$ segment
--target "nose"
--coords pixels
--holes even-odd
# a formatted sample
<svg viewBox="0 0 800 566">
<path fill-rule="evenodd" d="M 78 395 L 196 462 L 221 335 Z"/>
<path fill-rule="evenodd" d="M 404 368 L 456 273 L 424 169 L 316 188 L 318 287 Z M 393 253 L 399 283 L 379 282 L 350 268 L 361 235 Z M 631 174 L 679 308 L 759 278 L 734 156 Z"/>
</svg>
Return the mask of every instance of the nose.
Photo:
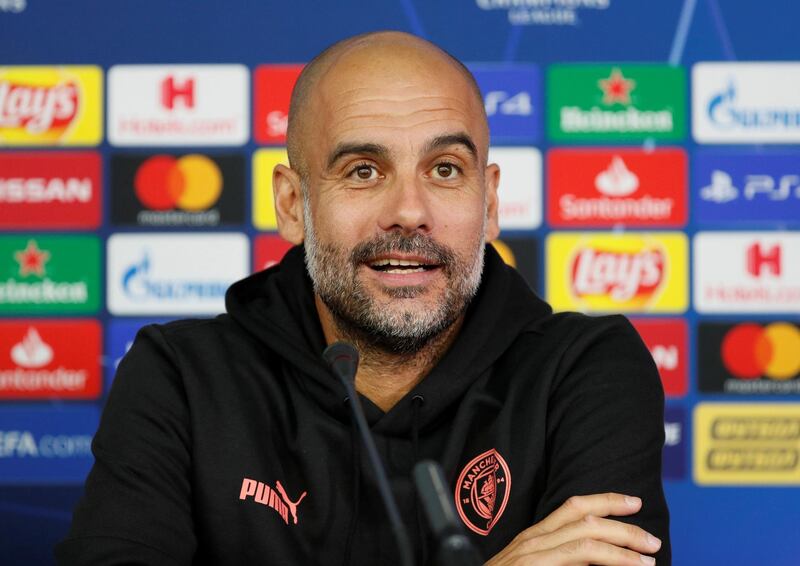
<svg viewBox="0 0 800 566">
<path fill-rule="evenodd" d="M 406 176 L 398 176 L 392 184 L 386 190 L 379 223 L 381 229 L 387 231 L 399 230 L 406 234 L 411 234 L 417 232 L 428 233 L 433 229 L 432 220 L 430 195 L 421 179 L 414 175 L 410 174 Z"/>
</svg>

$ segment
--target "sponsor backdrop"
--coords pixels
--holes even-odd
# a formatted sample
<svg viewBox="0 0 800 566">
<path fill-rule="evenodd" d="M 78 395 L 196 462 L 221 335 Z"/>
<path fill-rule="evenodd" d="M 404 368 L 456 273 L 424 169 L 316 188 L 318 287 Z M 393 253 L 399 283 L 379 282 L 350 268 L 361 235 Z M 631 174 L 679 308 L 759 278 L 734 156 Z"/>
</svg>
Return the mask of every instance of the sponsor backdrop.
<svg viewBox="0 0 800 566">
<path fill-rule="evenodd" d="M 5 564 L 49 564 L 53 542 L 63 536 L 91 461 L 90 443 L 116 367 L 142 324 L 219 313 L 229 283 L 278 262 L 288 247 L 275 233 L 270 170 L 287 159 L 284 144 L 290 91 L 304 62 L 328 44 L 355 33 L 391 27 L 432 39 L 469 64 L 482 90 L 492 132 L 491 159 L 501 165 L 501 239 L 495 246 L 556 309 L 596 313 L 623 312 L 631 318 L 658 365 L 667 397 L 664 479 L 671 510 L 675 564 L 798 564 L 797 516 L 800 505 L 800 117 L 800 47 L 785 25 L 800 18 L 800 7 L 786 1 L 726 2 L 719 0 L 507 0 L 283 2 L 133 2 L 0 0 L 0 22 L 4 47 L 0 60 L 0 546 Z"/>
</svg>

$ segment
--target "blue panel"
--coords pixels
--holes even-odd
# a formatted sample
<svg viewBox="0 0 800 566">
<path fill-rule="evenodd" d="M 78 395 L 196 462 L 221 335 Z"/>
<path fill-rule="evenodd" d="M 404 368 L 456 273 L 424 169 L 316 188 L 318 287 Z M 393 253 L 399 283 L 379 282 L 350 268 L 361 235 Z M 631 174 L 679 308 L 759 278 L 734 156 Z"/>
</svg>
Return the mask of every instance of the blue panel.
<svg viewBox="0 0 800 566">
<path fill-rule="evenodd" d="M 469 65 L 470 69 L 474 74 L 483 95 L 490 128 L 492 143 L 535 143 L 541 138 L 543 116 L 541 78 L 538 67 L 534 65 L 511 65 L 505 66 Z"/>
<path fill-rule="evenodd" d="M 91 441 L 99 422 L 99 407 L 92 405 L 72 407 L 3 407 L 0 411 L 0 484 L 82 484 L 93 462 L 91 451 Z"/>
<path fill-rule="evenodd" d="M 800 223 L 800 152 L 774 151 L 751 152 L 724 150 L 696 150 L 692 173 L 692 203 L 694 218 L 698 225 L 720 224 L 735 225 L 747 224 L 752 225 L 775 223 Z"/>
</svg>

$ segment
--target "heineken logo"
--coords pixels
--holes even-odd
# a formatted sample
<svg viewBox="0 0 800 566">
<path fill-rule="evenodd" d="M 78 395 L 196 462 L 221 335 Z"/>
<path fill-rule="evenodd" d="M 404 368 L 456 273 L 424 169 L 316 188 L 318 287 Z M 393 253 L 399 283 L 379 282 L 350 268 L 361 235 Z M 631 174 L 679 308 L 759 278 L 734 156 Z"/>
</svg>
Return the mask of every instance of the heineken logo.
<svg viewBox="0 0 800 566">
<path fill-rule="evenodd" d="M 647 138 L 678 140 L 684 138 L 685 106 L 684 96 L 685 79 L 682 69 L 660 65 L 605 66 L 601 65 L 555 65 L 549 70 L 548 87 L 548 128 L 551 137 L 558 141 L 579 140 L 643 140 Z"/>
<path fill-rule="evenodd" d="M 619 68 L 614 68 L 608 78 L 599 80 L 598 85 L 603 92 L 603 103 L 609 105 L 617 103 L 627 105 L 631 104 L 630 92 L 635 88 L 636 82 L 631 79 L 626 79 Z"/>
<path fill-rule="evenodd" d="M 96 238 L 88 236 L 67 236 L 59 237 L 47 236 L 28 238 L 4 235 L 0 240 L 0 313 L 34 314 L 39 313 L 91 313 L 99 309 L 99 244 Z"/>
<path fill-rule="evenodd" d="M 24 277 L 32 274 L 42 277 L 45 273 L 45 264 L 50 258 L 50 253 L 39 249 L 35 240 L 29 240 L 25 249 L 15 252 L 14 256 L 19 265 L 19 276 Z"/>
</svg>

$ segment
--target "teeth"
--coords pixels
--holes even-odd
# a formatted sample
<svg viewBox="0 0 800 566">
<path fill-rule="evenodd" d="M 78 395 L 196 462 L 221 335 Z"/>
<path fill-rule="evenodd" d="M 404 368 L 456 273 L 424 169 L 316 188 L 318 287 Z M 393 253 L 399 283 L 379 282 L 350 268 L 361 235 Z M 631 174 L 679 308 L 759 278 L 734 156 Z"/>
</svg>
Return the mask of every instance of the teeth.
<svg viewBox="0 0 800 566">
<path fill-rule="evenodd" d="M 419 262 L 406 260 L 396 259 L 384 259 L 378 260 L 372 263 L 372 265 L 377 267 L 389 265 L 394 266 L 419 266 L 424 265 Z"/>
<path fill-rule="evenodd" d="M 416 269 L 393 269 L 385 270 L 384 273 L 401 274 L 405 274 L 421 272 L 425 271 L 424 268 L 420 267 Z"/>
</svg>

